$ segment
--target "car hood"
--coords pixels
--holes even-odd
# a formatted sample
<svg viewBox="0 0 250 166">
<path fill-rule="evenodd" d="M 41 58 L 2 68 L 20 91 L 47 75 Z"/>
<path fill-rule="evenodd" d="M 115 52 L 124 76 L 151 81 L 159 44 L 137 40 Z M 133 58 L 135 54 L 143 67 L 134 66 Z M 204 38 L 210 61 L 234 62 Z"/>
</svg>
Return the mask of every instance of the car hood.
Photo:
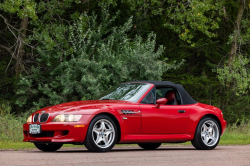
<svg viewBox="0 0 250 166">
<path fill-rule="evenodd" d="M 46 107 L 39 110 L 34 113 L 42 113 L 40 112 L 47 113 L 71 113 L 81 111 L 87 110 L 91 110 L 110 109 L 110 106 L 117 104 L 135 104 L 135 103 L 127 101 L 117 100 L 87 100 L 85 101 L 80 101 L 70 102 L 52 106 Z"/>
</svg>

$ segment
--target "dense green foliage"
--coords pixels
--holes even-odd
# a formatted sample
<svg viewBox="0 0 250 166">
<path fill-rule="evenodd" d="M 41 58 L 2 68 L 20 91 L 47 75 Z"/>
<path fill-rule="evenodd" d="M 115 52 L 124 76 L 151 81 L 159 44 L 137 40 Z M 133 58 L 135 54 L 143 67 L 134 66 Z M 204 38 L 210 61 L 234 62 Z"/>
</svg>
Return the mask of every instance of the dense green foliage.
<svg viewBox="0 0 250 166">
<path fill-rule="evenodd" d="M 54 36 L 55 40 L 48 42 L 38 39 L 38 45 L 37 50 L 40 55 L 38 59 L 40 65 L 32 68 L 30 75 L 22 77 L 19 84 L 19 89 L 17 94 L 22 96 L 16 102 L 21 106 L 26 105 L 33 102 L 36 97 L 34 105 L 41 107 L 49 105 L 53 105 L 68 101 L 86 99 L 92 99 L 98 96 L 102 92 L 112 86 L 122 82 L 134 80 L 160 80 L 163 73 L 167 69 L 177 68 L 178 64 L 172 65 L 157 59 L 163 54 L 163 47 L 159 45 L 159 49 L 155 52 L 155 35 L 151 33 L 144 41 L 140 36 L 136 36 L 132 41 L 126 34 L 130 29 L 132 25 L 132 17 L 124 24 L 118 27 L 112 25 L 118 15 L 110 16 L 107 10 L 103 6 L 102 16 L 100 19 L 101 24 L 97 24 L 97 15 L 90 16 L 84 15 L 80 15 L 79 20 L 74 22 L 71 26 L 65 27 L 66 35 L 48 34 L 49 37 Z M 68 41 L 60 43 L 58 40 L 63 41 Z M 46 68 L 45 72 L 42 68 Z"/>
<path fill-rule="evenodd" d="M 25 112 L 30 109 L 74 100 L 89 99 L 93 98 L 111 86 L 123 81 L 152 79 L 167 80 L 182 84 L 196 101 L 214 105 L 222 109 L 224 116 L 229 123 L 242 123 L 250 118 L 249 104 L 249 57 L 250 49 L 249 44 L 250 37 L 249 0 L 208 0 L 204 1 L 196 0 L 116 0 L 53 0 L 49 1 L 27 0 L 5 0 L 0 5 L 0 71 L 1 75 L 0 82 L 0 100 L 9 102 L 12 107 L 12 112 L 17 113 Z M 242 17 L 238 17 L 243 9 Z M 239 29 L 235 25 L 236 21 Z M 233 49 L 233 45 L 238 46 Z"/>
</svg>

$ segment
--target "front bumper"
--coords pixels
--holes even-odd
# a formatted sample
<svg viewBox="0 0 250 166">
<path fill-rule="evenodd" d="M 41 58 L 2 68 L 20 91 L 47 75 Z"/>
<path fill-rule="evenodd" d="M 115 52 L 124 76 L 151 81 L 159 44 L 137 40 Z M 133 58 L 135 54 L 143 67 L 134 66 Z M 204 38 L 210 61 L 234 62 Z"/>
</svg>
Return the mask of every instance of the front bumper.
<svg viewBox="0 0 250 166">
<path fill-rule="evenodd" d="M 86 120 L 81 121 L 77 122 L 56 122 L 40 123 L 41 125 L 41 134 L 29 134 L 29 125 L 33 123 L 25 123 L 23 126 L 23 134 L 24 138 L 23 141 L 26 142 L 43 142 L 64 143 L 75 143 L 84 142 L 88 128 L 90 121 L 89 119 L 91 119 L 93 115 L 89 115 L 89 116 L 90 117 L 86 118 L 87 115 L 85 115 Z"/>
<path fill-rule="evenodd" d="M 69 142 L 83 142 L 85 139 L 86 134 L 87 130 L 87 125 L 84 126 L 86 127 L 74 127 L 74 125 L 79 125 L 79 123 L 77 124 L 55 124 L 51 123 L 41 124 L 41 129 L 42 133 L 37 135 L 33 134 L 29 134 L 29 123 L 27 123 L 23 125 L 23 128 L 24 142 Z"/>
<path fill-rule="evenodd" d="M 221 131 L 221 135 L 223 135 L 226 129 L 227 123 L 222 117 L 220 121 L 221 121 L 221 127 L 222 127 Z"/>
</svg>

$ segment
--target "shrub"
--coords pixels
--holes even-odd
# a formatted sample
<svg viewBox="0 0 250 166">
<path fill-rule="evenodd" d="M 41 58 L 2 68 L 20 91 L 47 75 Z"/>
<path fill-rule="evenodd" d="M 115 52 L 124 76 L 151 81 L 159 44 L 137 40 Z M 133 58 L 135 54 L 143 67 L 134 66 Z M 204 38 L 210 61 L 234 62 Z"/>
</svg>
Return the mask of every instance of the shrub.
<svg viewBox="0 0 250 166">
<path fill-rule="evenodd" d="M 15 116 L 15 115 L 10 113 L 11 111 L 11 106 L 8 104 L 10 103 L 5 101 L 0 104 L 0 115 L 1 113 L 0 119 L 1 123 L 0 128 L 0 141 L 7 141 L 18 142 L 22 140 L 23 139 L 23 135 L 22 130 L 23 132 L 22 126 L 24 122 L 25 124 L 26 118 L 24 115 L 20 116 Z"/>
<path fill-rule="evenodd" d="M 33 40 L 37 40 L 39 44 L 37 48 L 39 52 L 38 65 L 32 68 L 32 74 L 27 76 L 22 77 L 19 86 L 18 94 L 20 95 L 16 103 L 20 106 L 30 107 L 29 103 L 33 103 L 33 106 L 42 107 L 49 105 L 53 105 L 68 101 L 86 99 L 93 99 L 109 87 L 125 81 L 138 80 L 161 80 L 162 73 L 168 69 L 179 67 L 180 64 L 168 63 L 157 59 L 163 54 L 163 46 L 156 49 L 155 34 L 150 33 L 145 40 L 138 36 L 129 39 L 128 33 L 132 26 L 132 17 L 120 27 L 114 26 L 118 13 L 114 16 L 110 16 L 105 6 L 103 7 L 100 21 L 96 15 L 89 16 L 85 14 L 80 16 L 78 21 L 67 27 L 63 25 L 59 26 L 51 27 L 51 32 L 56 30 L 52 28 L 57 28 L 56 34 L 48 32 L 41 32 L 45 37 L 41 39 L 34 36 Z"/>
</svg>

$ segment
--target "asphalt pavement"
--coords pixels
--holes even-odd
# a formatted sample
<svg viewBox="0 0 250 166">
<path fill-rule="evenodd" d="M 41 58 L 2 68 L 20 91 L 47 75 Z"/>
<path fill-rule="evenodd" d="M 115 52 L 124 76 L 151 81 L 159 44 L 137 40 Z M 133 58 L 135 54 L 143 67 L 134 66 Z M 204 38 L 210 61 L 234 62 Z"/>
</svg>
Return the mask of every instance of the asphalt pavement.
<svg viewBox="0 0 250 166">
<path fill-rule="evenodd" d="M 68 166 L 72 165 L 76 166 L 80 166 L 84 165 L 89 166 L 95 165 L 102 166 L 112 166 L 116 165 L 121 166 L 127 165 L 132 166 L 150 166 L 154 165 L 185 166 L 250 166 L 250 145 L 234 146 L 218 146 L 216 149 L 207 151 L 203 150 L 195 150 L 192 146 L 176 145 L 164 145 L 155 150 L 144 150 L 137 146 L 116 146 L 112 151 L 105 153 L 94 153 L 87 151 L 85 147 L 79 148 L 62 148 L 56 152 L 42 152 L 38 150 L 22 150 L 18 151 L 10 150 L 0 150 L 0 166 L 10 166 L 14 165 L 23 166 L 64 166 Z"/>
</svg>

